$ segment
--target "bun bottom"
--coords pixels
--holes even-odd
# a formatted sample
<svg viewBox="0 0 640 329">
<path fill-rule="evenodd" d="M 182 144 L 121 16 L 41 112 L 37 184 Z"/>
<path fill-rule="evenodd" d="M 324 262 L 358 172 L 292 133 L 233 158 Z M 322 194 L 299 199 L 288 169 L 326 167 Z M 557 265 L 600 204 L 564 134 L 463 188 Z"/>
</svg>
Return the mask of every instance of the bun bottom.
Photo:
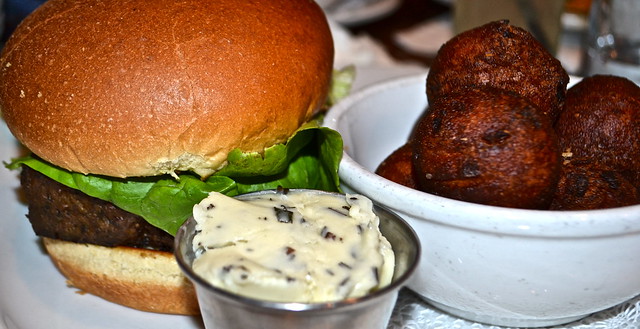
<svg viewBox="0 0 640 329">
<path fill-rule="evenodd" d="M 172 314 L 195 315 L 200 313 L 194 288 L 192 284 L 181 271 L 172 253 L 125 247 L 106 247 L 88 244 L 82 244 L 47 238 L 43 238 L 44 246 L 55 264 L 73 287 L 115 303 L 143 311 Z"/>
</svg>

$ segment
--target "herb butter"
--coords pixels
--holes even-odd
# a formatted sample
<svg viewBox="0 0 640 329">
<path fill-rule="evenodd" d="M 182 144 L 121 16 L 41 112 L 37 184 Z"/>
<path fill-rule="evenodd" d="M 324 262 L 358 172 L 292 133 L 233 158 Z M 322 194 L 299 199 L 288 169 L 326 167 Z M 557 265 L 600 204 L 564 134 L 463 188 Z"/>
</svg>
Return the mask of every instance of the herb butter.
<svg viewBox="0 0 640 329">
<path fill-rule="evenodd" d="M 393 275 L 394 255 L 389 243 L 381 234 L 378 227 L 379 219 L 373 211 L 372 201 L 361 195 L 345 195 L 308 191 L 292 191 L 284 190 L 277 193 L 257 194 L 250 199 L 240 200 L 214 192 L 194 207 L 194 218 L 197 224 L 193 244 L 196 257 L 192 265 L 195 272 L 216 287 L 241 295 L 263 300 L 285 302 L 330 302 L 352 297 L 359 297 L 389 284 Z"/>
</svg>

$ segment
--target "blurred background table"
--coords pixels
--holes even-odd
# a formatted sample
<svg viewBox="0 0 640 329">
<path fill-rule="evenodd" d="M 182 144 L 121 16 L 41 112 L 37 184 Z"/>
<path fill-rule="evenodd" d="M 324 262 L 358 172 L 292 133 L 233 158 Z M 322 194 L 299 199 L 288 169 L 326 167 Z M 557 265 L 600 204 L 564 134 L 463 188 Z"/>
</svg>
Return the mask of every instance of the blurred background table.
<svg viewBox="0 0 640 329">
<path fill-rule="evenodd" d="M 440 46 L 461 30 L 468 29 L 469 25 L 503 18 L 510 19 L 512 23 L 531 31 L 547 23 L 551 16 L 556 17 L 558 28 L 551 40 L 550 51 L 562 62 L 569 74 L 579 75 L 581 60 L 581 42 L 586 26 L 590 0 L 530 0 L 529 12 L 521 4 L 528 1 L 510 0 L 501 0 L 506 6 L 499 7 L 499 2 L 491 2 L 471 0 L 397 0 L 391 10 L 374 17 L 358 21 L 332 11 L 341 9 L 335 6 L 327 8 L 329 18 L 335 20 L 355 38 L 369 38 L 380 47 L 389 58 L 399 64 L 409 64 L 429 67 Z M 494 7 L 478 11 L 478 3 L 487 4 L 493 3 Z M 537 21 L 538 26 L 527 26 L 524 22 Z M 373 2 L 390 2 L 393 0 L 377 0 Z M 537 6 L 537 12 L 532 14 L 531 9 Z M 343 2 L 353 2 L 359 0 L 348 0 Z"/>
<path fill-rule="evenodd" d="M 355 35 L 359 35 L 366 34 L 379 42 L 393 59 L 402 62 L 407 62 L 417 63 L 426 66 L 430 66 L 436 53 L 427 53 L 415 52 L 399 43 L 398 36 L 418 26 L 434 20 L 450 20 L 453 10 L 452 5 L 445 2 L 428 0 L 402 0 L 397 8 L 386 16 L 382 17 L 378 20 L 367 22 L 361 24 L 347 25 L 348 30 Z M 453 35 L 450 32 L 446 37 Z M 439 40 L 444 41 L 441 36 Z"/>
</svg>

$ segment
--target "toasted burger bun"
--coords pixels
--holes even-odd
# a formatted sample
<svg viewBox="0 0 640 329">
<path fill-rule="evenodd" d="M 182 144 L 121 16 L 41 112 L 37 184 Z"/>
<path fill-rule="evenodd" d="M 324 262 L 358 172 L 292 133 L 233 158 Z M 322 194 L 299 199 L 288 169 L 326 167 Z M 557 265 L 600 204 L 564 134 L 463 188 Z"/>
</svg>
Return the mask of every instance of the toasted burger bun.
<svg viewBox="0 0 640 329">
<path fill-rule="evenodd" d="M 181 272 L 172 253 L 124 247 L 109 248 L 90 244 L 82 244 L 47 238 L 43 238 L 45 248 L 60 271 L 68 280 L 70 285 L 84 291 L 116 303 L 141 310 L 153 312 L 191 315 L 200 314 L 194 288 L 191 283 Z"/>
<path fill-rule="evenodd" d="M 151 176 L 187 170 L 206 177 L 224 166 L 229 151 L 238 148 L 246 152 L 262 152 L 265 148 L 287 140 L 297 128 L 318 112 L 325 101 L 333 65 L 333 43 L 329 27 L 321 9 L 311 0 L 204 1 L 194 0 L 49 0 L 20 25 L 6 44 L 0 57 L 0 106 L 4 120 L 17 139 L 40 158 L 70 171 L 118 177 Z M 197 313 L 195 295 L 170 254 L 123 247 L 111 248 L 45 239 L 46 246 L 54 261 L 71 283 L 84 291 L 130 307 L 154 312 L 188 314 Z"/>
<path fill-rule="evenodd" d="M 324 13 L 312 0 L 211 1 L 135 0 L 52 0 L 43 5 L 19 26 L 6 45 L 0 63 L 0 105 L 7 124 L 18 140 L 44 160 L 73 171 L 118 177 L 149 176 L 188 170 L 207 176 L 224 165 L 229 151 L 236 148 L 249 152 L 261 152 L 265 148 L 284 141 L 319 109 L 325 100 L 333 64 L 333 41 Z"/>
</svg>

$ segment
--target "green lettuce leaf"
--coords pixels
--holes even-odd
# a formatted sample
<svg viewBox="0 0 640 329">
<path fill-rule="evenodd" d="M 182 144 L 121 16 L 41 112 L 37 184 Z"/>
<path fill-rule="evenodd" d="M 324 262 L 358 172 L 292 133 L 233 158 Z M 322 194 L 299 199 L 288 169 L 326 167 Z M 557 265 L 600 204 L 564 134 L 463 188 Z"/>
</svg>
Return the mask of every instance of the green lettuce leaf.
<svg viewBox="0 0 640 329">
<path fill-rule="evenodd" d="M 335 104 L 342 99 L 350 94 L 352 86 L 354 82 L 356 75 L 356 71 L 355 66 L 350 65 L 338 70 L 334 70 L 332 74 L 332 79 L 327 101 L 329 106 Z"/>
<path fill-rule="evenodd" d="M 230 153 L 228 167 L 204 180 L 191 173 L 180 173 L 177 179 L 169 175 L 122 179 L 97 175 L 85 175 L 60 168 L 33 156 L 22 157 L 5 164 L 8 169 L 19 169 L 23 164 L 67 186 L 81 191 L 89 195 L 112 203 L 120 208 L 143 217 L 151 224 L 164 230 L 171 234 L 175 234 L 182 223 L 191 215 L 193 206 L 214 190 L 230 196 L 259 190 L 276 188 L 280 186 L 288 188 L 308 188 L 332 191 L 339 191 L 338 168 L 342 152 L 342 140 L 338 132 L 325 127 L 320 127 L 316 120 L 299 129 L 286 143 L 276 145 L 265 150 L 264 155 L 256 153 L 244 153 L 239 150 L 234 150 Z"/>
</svg>

